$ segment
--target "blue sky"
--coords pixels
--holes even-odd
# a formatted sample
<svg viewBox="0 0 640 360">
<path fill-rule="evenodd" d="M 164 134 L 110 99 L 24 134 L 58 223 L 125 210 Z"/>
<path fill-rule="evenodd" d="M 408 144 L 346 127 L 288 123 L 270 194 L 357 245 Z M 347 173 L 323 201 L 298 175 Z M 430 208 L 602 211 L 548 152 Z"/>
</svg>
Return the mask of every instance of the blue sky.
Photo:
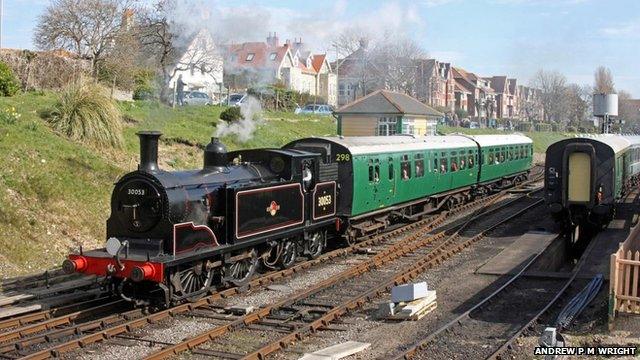
<svg viewBox="0 0 640 360">
<path fill-rule="evenodd" d="M 301 37 L 318 51 L 331 51 L 330 43 L 337 33 L 349 27 L 356 26 L 375 33 L 390 29 L 412 37 L 433 57 L 446 60 L 482 76 L 507 75 L 518 78 L 520 82 L 527 83 L 532 74 L 540 68 L 561 71 L 572 82 L 592 84 L 595 67 L 602 65 L 611 68 L 617 88 L 629 91 L 636 97 L 640 97 L 640 1 L 562 0 L 475 0 L 361 1 L 332 0 L 326 1 L 234 1 L 190 0 L 178 17 L 189 25 L 211 24 L 212 28 L 238 40 L 262 40 L 268 31 L 277 31 L 281 38 Z M 33 48 L 31 33 L 39 15 L 48 4 L 48 0 L 4 0 L 3 46 L 15 48 Z"/>
</svg>

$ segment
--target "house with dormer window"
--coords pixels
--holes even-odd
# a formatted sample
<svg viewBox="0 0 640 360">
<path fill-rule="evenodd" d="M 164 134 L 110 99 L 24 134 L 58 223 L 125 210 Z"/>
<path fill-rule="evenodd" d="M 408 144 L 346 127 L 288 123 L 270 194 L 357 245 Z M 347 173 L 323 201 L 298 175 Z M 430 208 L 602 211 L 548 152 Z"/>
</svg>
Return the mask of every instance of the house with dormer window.
<svg viewBox="0 0 640 360">
<path fill-rule="evenodd" d="M 224 70 L 224 85 L 233 91 L 239 91 L 254 87 L 280 84 L 289 89 L 321 97 L 330 105 L 335 105 L 337 101 L 337 89 L 336 78 L 327 59 L 325 54 L 315 54 L 307 50 L 301 39 L 296 39 L 292 42 L 288 40 L 281 44 L 276 34 L 270 33 L 265 42 L 250 42 L 228 45 Z"/>
</svg>

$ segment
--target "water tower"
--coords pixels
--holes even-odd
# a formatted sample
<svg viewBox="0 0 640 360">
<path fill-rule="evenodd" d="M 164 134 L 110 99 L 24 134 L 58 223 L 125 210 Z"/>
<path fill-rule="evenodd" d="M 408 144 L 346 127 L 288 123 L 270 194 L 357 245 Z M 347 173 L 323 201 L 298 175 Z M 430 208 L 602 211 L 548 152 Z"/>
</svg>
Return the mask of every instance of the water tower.
<svg viewBox="0 0 640 360">
<path fill-rule="evenodd" d="M 593 94 L 593 115 L 601 119 L 601 131 L 605 134 L 610 132 L 612 123 L 611 117 L 618 117 L 618 94 L 603 94 Z"/>
</svg>

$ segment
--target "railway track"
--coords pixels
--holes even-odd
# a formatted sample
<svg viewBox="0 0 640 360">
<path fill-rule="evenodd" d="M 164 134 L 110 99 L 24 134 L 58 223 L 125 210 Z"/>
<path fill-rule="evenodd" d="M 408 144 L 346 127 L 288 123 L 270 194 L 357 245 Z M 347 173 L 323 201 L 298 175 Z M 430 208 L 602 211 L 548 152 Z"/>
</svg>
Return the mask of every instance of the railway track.
<svg viewBox="0 0 640 360">
<path fill-rule="evenodd" d="M 94 299 L 95 303 L 86 302 L 87 307 L 83 310 L 71 311 L 62 316 L 53 316 L 45 311 L 6 321 L 0 324 L 0 329 L 9 329 L 4 334 L 0 334 L 0 356 L 8 358 L 26 356 L 30 358 L 46 358 L 59 355 L 64 352 L 115 336 L 124 336 L 136 329 L 169 317 L 192 313 L 196 310 L 215 307 L 215 302 L 233 296 L 251 289 L 259 288 L 310 268 L 318 264 L 373 246 L 395 241 L 399 242 L 396 238 L 406 232 L 422 233 L 442 224 L 446 220 L 454 215 L 488 204 L 495 203 L 506 194 L 500 193 L 457 208 L 449 212 L 414 223 L 362 242 L 348 248 L 338 249 L 323 255 L 317 259 L 305 262 L 286 270 L 272 272 L 255 279 L 244 288 L 231 288 L 214 293 L 194 303 L 180 305 L 169 309 L 149 314 L 139 309 L 128 309 L 118 300 L 100 302 Z M 97 316 L 102 313 L 111 314 L 101 318 Z M 126 312 L 113 315 L 114 310 Z"/>
<path fill-rule="evenodd" d="M 513 342 L 529 329 L 533 329 L 538 321 L 544 315 L 564 296 L 568 294 L 570 289 L 576 287 L 576 278 L 593 247 L 593 242 L 587 248 L 568 278 L 532 278 L 523 276 L 543 253 L 534 254 L 518 273 L 514 275 L 499 288 L 481 300 L 468 310 L 437 329 L 398 355 L 393 359 L 446 359 L 455 357 L 499 359 L 510 349 Z"/>
<path fill-rule="evenodd" d="M 226 321 L 219 317 L 220 324 L 209 330 L 181 342 L 166 347 L 158 352 L 149 355 L 145 359 L 163 359 L 188 351 L 192 353 L 217 358 L 248 359 L 262 359 L 319 330 L 327 328 L 340 317 L 389 291 L 392 286 L 408 282 L 426 270 L 436 266 L 484 237 L 486 233 L 541 203 L 541 199 L 524 197 L 496 209 L 492 209 L 475 216 L 451 233 L 453 229 L 415 237 L 399 246 L 377 254 L 376 256 L 314 286 L 276 303 L 261 308 L 245 316 Z M 214 306 L 208 309 L 213 315 L 219 309 Z M 466 236 L 473 231 L 473 237 Z M 230 348 L 239 351 L 231 353 Z M 491 221 L 487 216 L 491 212 Z"/>
<path fill-rule="evenodd" d="M 142 312 L 136 311 L 131 307 L 127 309 L 127 303 L 122 300 L 114 299 L 105 296 L 65 306 L 27 314 L 5 320 L 0 322 L 0 356 L 19 356 L 24 355 L 29 347 L 61 339 L 72 334 L 79 335 L 83 332 L 105 329 L 119 322 L 125 323 L 142 317 Z M 228 298 L 255 288 L 261 287 L 301 272 L 319 264 L 356 252 L 361 249 L 382 244 L 391 241 L 404 231 L 415 229 L 429 230 L 443 223 L 446 219 L 490 202 L 497 201 L 502 195 L 497 195 L 490 197 L 484 198 L 476 202 L 460 206 L 447 213 L 432 217 L 416 223 L 411 224 L 374 238 L 367 240 L 346 248 L 337 249 L 323 255 L 317 259 L 305 262 L 288 269 L 271 272 L 253 280 L 244 288 L 230 288 L 213 294 L 209 297 L 201 300 Z M 116 317 L 100 318 L 96 319 L 96 315 L 131 310 Z M 174 313 L 180 313 L 184 308 L 174 309 Z M 161 317 L 165 314 L 160 312 L 157 316 Z"/>
</svg>

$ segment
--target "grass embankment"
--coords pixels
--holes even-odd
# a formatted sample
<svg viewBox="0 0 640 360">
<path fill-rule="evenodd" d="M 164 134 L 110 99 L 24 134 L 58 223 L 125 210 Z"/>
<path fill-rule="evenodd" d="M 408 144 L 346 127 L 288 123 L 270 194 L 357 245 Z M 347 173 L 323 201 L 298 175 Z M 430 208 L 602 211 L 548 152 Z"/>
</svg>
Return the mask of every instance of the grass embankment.
<svg viewBox="0 0 640 360">
<path fill-rule="evenodd" d="M 202 166 L 202 148 L 214 133 L 221 107 L 189 107 L 174 109 L 155 103 L 139 102 L 119 104 L 125 116 L 124 147 L 120 150 L 75 142 L 54 132 L 40 116 L 41 112 L 51 107 L 55 101 L 55 94 L 40 94 L 24 94 L 9 98 L 0 98 L 0 111 L 12 107 L 22 116 L 12 124 L 0 121 L 0 277 L 44 269 L 60 263 L 64 255 L 81 244 L 86 248 L 96 247 L 104 241 L 105 223 L 109 213 L 109 202 L 113 183 L 123 174 L 134 169 L 138 161 L 138 141 L 135 133 L 140 130 L 161 130 L 164 134 L 160 147 L 160 164 L 167 169 L 182 169 Z M 335 134 L 335 124 L 332 118 L 266 112 L 251 141 L 240 143 L 232 136 L 222 138 L 230 150 L 241 148 L 280 146 L 294 138 Z"/>
<path fill-rule="evenodd" d="M 494 134 L 499 134 L 520 133 L 532 139 L 534 146 L 534 153 L 541 154 L 545 153 L 548 146 L 555 142 L 559 141 L 571 135 L 570 133 L 550 132 L 512 132 L 493 129 L 481 128 L 483 129 L 474 129 L 439 126 L 438 131 L 445 134 L 453 133 L 457 132 L 471 135 Z"/>
</svg>

